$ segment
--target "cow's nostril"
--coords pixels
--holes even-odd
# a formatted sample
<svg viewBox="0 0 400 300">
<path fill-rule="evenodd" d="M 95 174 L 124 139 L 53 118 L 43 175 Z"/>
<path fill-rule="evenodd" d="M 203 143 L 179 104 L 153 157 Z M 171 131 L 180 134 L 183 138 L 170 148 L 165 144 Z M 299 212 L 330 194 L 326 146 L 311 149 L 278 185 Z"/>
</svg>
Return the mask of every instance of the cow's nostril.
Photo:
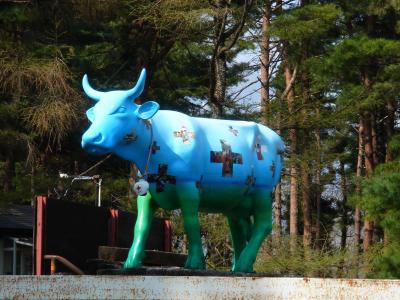
<svg viewBox="0 0 400 300">
<path fill-rule="evenodd" d="M 97 135 L 92 137 L 92 142 L 95 143 L 100 142 L 102 139 L 102 135 L 103 134 L 99 133 Z"/>
<path fill-rule="evenodd" d="M 100 133 L 93 134 L 89 133 L 87 133 L 83 135 L 82 140 L 82 145 L 99 144 L 102 142 L 103 138 L 102 134 Z"/>
</svg>

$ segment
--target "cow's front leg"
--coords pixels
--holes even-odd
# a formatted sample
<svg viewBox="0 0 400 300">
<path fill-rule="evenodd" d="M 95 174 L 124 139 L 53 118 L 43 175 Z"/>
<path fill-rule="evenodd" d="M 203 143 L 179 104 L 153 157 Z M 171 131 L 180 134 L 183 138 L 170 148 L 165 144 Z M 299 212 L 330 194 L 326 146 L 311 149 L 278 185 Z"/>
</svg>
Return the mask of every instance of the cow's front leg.
<svg viewBox="0 0 400 300">
<path fill-rule="evenodd" d="M 204 258 L 201 240 L 200 231 L 200 227 L 198 215 L 199 207 L 199 201 L 200 201 L 198 189 L 196 188 L 195 183 L 186 183 L 179 186 L 179 200 L 182 214 L 183 218 L 184 226 L 185 231 L 188 237 L 188 256 L 187 260 L 185 264 L 185 268 L 194 269 L 204 269 Z"/>
<path fill-rule="evenodd" d="M 149 191 L 145 196 L 138 196 L 137 201 L 137 217 L 134 229 L 134 239 L 131 247 L 129 251 L 127 259 L 124 264 L 124 268 L 131 268 L 140 267 L 142 264 L 142 260 L 144 257 L 144 252 L 145 246 L 149 233 L 154 212 L 156 208 L 155 204 L 151 200 L 151 195 Z"/>
</svg>

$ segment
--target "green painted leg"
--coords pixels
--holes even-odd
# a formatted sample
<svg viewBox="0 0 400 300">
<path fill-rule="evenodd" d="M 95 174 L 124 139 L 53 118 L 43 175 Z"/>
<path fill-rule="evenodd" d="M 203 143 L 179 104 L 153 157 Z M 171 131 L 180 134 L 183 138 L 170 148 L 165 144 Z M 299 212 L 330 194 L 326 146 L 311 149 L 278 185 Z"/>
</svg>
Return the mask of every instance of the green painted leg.
<svg viewBox="0 0 400 300">
<path fill-rule="evenodd" d="M 253 225 L 251 238 L 244 250 L 243 250 L 237 263 L 235 264 L 234 271 L 239 272 L 253 272 L 253 265 L 257 255 L 259 249 L 262 243 L 266 236 L 271 232 L 272 228 L 272 212 L 271 195 L 270 191 L 259 191 L 255 197 L 254 202 L 255 207 L 254 220 L 254 225 Z"/>
<path fill-rule="evenodd" d="M 252 230 L 252 223 L 250 219 L 250 217 L 246 218 L 243 218 L 239 220 L 240 224 L 241 225 L 243 229 L 242 229 L 246 238 L 246 242 L 249 242 L 251 238 Z"/>
<path fill-rule="evenodd" d="M 200 232 L 200 227 L 198 215 L 199 203 L 199 194 L 197 189 L 193 188 L 195 185 L 195 183 L 187 183 L 180 188 L 179 195 L 179 200 L 181 208 L 183 218 L 184 228 L 188 238 L 188 256 L 187 260 L 185 264 L 185 268 L 194 269 L 205 269 L 204 261 L 204 257 L 202 247 Z"/>
<path fill-rule="evenodd" d="M 133 268 L 141 266 L 144 255 L 145 244 L 150 230 L 152 220 L 155 209 L 154 203 L 152 203 L 151 198 L 150 191 L 146 195 L 142 196 L 138 196 L 137 201 L 138 214 L 134 230 L 134 240 L 130 249 L 128 255 L 127 259 L 124 264 L 124 268 Z"/>
<path fill-rule="evenodd" d="M 232 271 L 235 270 L 235 267 L 239 259 L 241 253 L 246 246 L 247 242 L 247 233 L 250 220 L 248 218 L 248 220 L 243 218 L 237 219 L 239 218 L 228 217 L 228 223 L 230 228 L 233 247 L 234 249 L 234 253 Z"/>
</svg>

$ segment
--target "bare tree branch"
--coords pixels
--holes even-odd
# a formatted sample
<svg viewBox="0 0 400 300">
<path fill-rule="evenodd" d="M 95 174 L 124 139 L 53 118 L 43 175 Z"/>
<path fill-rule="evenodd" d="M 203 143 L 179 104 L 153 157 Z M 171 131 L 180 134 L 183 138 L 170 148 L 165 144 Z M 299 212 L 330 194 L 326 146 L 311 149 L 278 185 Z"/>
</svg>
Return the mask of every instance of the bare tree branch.
<svg viewBox="0 0 400 300">
<path fill-rule="evenodd" d="M 234 36 L 230 43 L 226 46 L 221 48 L 219 52 L 222 53 L 227 51 L 231 49 L 235 44 L 240 35 L 246 20 L 247 15 L 249 10 L 253 4 L 253 0 L 246 0 L 245 3 L 242 15 L 240 21 L 234 26 L 235 30 L 234 32 Z M 230 33 L 229 37 L 231 35 Z"/>
<path fill-rule="evenodd" d="M 237 91 L 235 96 L 233 97 L 231 101 L 235 101 L 238 96 L 246 89 L 254 84 L 258 82 L 258 80 L 254 80 L 256 81 L 253 81 L 248 84 L 242 88 L 238 91 Z"/>
</svg>

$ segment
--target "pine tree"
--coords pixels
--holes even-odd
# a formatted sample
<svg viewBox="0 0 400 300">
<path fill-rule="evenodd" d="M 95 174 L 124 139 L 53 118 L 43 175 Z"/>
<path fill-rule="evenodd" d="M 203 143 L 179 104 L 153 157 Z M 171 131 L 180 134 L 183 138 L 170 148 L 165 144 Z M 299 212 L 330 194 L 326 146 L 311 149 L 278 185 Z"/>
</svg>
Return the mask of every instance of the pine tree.
<svg viewBox="0 0 400 300">
<path fill-rule="evenodd" d="M 319 108 L 320 102 L 316 97 L 310 97 L 313 89 L 308 65 L 311 60 L 325 51 L 325 44 L 320 42 L 331 38 L 330 30 L 334 27 L 334 23 L 340 12 L 332 5 L 320 5 L 303 2 L 301 6 L 291 9 L 280 15 L 272 25 L 272 32 L 278 37 L 282 44 L 283 76 L 285 80 L 285 89 L 282 93 L 287 100 L 289 119 L 287 126 L 290 144 L 290 220 L 290 233 L 294 238 L 298 233 L 298 200 L 299 194 L 298 187 L 301 186 L 301 194 L 303 218 L 303 242 L 306 247 L 310 247 L 312 242 L 311 223 L 311 209 L 310 178 L 311 172 L 309 168 L 310 162 L 308 152 L 314 136 L 310 134 L 310 130 L 316 130 L 314 120 L 310 120 L 310 112 Z M 300 143 L 299 134 L 302 138 Z"/>
</svg>

